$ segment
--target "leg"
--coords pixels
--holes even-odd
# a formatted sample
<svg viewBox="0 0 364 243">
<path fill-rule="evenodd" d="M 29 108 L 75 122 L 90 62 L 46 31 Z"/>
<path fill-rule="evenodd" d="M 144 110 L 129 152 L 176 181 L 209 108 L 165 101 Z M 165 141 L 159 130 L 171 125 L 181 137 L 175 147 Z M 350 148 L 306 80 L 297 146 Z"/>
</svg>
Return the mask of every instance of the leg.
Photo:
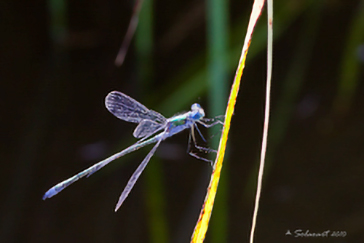
<svg viewBox="0 0 364 243">
<path fill-rule="evenodd" d="M 199 146 L 197 144 L 194 134 L 194 129 L 192 126 L 190 136 L 190 138 L 192 133 L 193 142 L 195 147 L 201 151 L 204 151 L 205 153 L 216 152 L 214 153 L 218 152 L 212 149 Z M 195 123 L 194 125 L 199 134 L 203 140 L 205 143 L 206 141 L 202 134 L 198 128 L 197 124 Z M 189 141 L 190 143 L 190 140 Z"/>
<path fill-rule="evenodd" d="M 220 120 L 216 120 L 216 121 L 210 124 L 205 123 L 211 120 L 204 120 L 206 119 L 202 120 L 196 121 L 207 128 L 209 128 L 214 126 L 218 124 L 224 125 L 222 124 L 225 124 L 221 121 Z"/>
<path fill-rule="evenodd" d="M 201 137 L 206 144 L 206 140 L 198 128 L 197 124 L 195 122 L 194 125 L 196 128 L 196 129 Z M 196 142 L 194 138 L 194 142 L 196 146 Z M 193 128 L 192 131 L 193 133 Z"/>
<path fill-rule="evenodd" d="M 214 152 L 212 153 L 217 153 L 217 151 L 213 149 L 208 148 L 200 146 L 199 146 L 196 144 L 193 145 L 198 149 L 198 150 L 203 151 L 206 153 L 209 153 Z"/>
<path fill-rule="evenodd" d="M 191 156 L 204 161 L 207 162 L 209 162 L 212 167 L 213 165 L 213 161 L 202 157 L 198 156 L 190 151 L 189 154 L 190 156 L 191 154 Z"/>
<path fill-rule="evenodd" d="M 189 134 L 188 144 L 187 151 L 185 152 L 189 153 L 190 151 L 191 145 L 190 147 L 191 142 L 191 138 L 192 130 Z"/>
<path fill-rule="evenodd" d="M 209 148 L 201 147 L 203 146 L 198 146 L 195 139 L 193 127 L 192 126 L 188 141 L 187 153 L 190 153 L 191 143 L 191 136 L 195 147 L 201 151 L 204 151 L 206 153 L 215 152 L 215 153 L 218 151 Z M 200 135 L 202 139 L 206 142 L 206 141 L 201 133 L 198 128 L 196 124 L 195 123 L 196 128 Z"/>
<path fill-rule="evenodd" d="M 205 117 L 201 119 L 202 121 L 206 122 L 218 120 L 218 119 L 223 118 L 226 116 L 224 115 L 220 115 L 218 116 L 217 116 L 213 118 L 207 118 Z"/>
<path fill-rule="evenodd" d="M 194 129 L 192 126 L 191 131 L 189 137 L 188 145 L 188 149 L 187 151 L 189 155 L 198 159 L 202 160 L 206 162 L 209 162 L 213 167 L 213 161 L 199 156 L 193 153 L 190 149 L 191 138 L 191 136 L 193 141 L 194 147 L 201 151 L 204 151 L 205 153 L 216 152 L 216 151 L 211 149 L 202 147 L 197 145 L 196 142 L 194 134 Z M 196 125 L 196 127 L 202 138 L 203 138 L 202 134 L 201 134 Z"/>
</svg>

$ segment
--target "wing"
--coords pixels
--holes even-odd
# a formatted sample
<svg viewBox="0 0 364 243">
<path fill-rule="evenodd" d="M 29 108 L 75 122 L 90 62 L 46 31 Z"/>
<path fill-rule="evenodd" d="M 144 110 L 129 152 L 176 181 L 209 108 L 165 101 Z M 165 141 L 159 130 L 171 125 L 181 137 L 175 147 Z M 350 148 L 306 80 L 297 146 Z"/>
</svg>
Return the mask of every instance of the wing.
<svg viewBox="0 0 364 243">
<path fill-rule="evenodd" d="M 151 158 L 155 152 L 157 148 L 162 140 L 159 140 L 156 144 L 148 154 L 142 162 L 138 167 L 129 180 L 121 195 L 115 208 L 115 212 L 118 210 L 124 201 L 128 196 L 130 192 L 134 186 L 136 182 L 148 163 Z"/>
<path fill-rule="evenodd" d="M 159 113 L 152 110 L 150 110 L 140 103 L 132 98 L 120 92 L 116 91 L 112 91 L 106 96 L 105 101 L 105 106 L 112 114 L 118 118 L 130 122 L 139 123 L 144 119 L 156 121 L 161 123 L 165 123 L 166 118 Z"/>
<path fill-rule="evenodd" d="M 165 123 L 163 124 L 155 122 L 151 120 L 144 120 L 142 121 L 141 121 L 134 131 L 133 135 L 135 138 L 139 138 L 148 137 L 153 134 L 165 128 Z"/>
</svg>

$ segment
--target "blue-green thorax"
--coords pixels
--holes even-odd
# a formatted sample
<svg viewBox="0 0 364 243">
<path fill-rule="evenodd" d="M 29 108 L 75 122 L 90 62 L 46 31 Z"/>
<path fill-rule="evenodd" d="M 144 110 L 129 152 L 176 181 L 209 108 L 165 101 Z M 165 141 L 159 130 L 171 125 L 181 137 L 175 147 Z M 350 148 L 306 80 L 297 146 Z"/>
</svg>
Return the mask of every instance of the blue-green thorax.
<svg viewBox="0 0 364 243">
<path fill-rule="evenodd" d="M 175 132 L 191 127 L 197 121 L 203 118 L 205 115 L 204 111 L 199 104 L 196 103 L 191 106 L 191 111 L 187 112 L 186 113 L 174 116 L 168 119 L 168 130 L 174 133 Z M 171 131 L 174 130 L 176 131 Z"/>
</svg>

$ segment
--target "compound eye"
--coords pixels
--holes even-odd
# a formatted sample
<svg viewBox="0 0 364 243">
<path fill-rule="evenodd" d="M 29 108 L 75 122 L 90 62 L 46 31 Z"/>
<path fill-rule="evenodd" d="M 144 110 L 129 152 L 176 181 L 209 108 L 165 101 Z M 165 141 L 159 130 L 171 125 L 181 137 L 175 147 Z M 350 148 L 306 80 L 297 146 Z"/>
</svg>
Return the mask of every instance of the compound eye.
<svg viewBox="0 0 364 243">
<path fill-rule="evenodd" d="M 191 110 L 196 110 L 201 109 L 201 106 L 199 104 L 195 103 L 191 106 Z"/>
</svg>

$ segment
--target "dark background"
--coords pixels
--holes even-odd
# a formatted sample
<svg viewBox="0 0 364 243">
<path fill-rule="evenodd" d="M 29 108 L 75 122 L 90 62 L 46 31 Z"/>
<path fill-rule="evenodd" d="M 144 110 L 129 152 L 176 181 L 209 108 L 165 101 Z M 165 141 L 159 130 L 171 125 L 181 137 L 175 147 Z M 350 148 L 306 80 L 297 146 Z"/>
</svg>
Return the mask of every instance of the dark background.
<svg viewBox="0 0 364 243">
<path fill-rule="evenodd" d="M 201 70 L 205 70 L 208 63 L 205 8 L 207 3 L 200 1 L 154 1 L 153 6 L 153 46 L 148 68 L 154 71 L 143 71 L 143 60 L 133 40 L 124 64 L 118 69 L 113 63 L 124 36 L 133 11 L 133 1 L 67 1 L 63 10 L 58 1 L 17 1 L 5 0 L 0 3 L 1 108 L 1 169 L 0 242 L 189 242 L 205 195 L 211 169 L 207 163 L 191 158 L 186 152 L 188 133 L 183 133 L 163 142 L 126 201 L 117 213 L 113 211 L 119 196 L 128 179 L 147 153 L 146 148 L 116 161 L 88 179 L 83 179 L 53 198 L 43 201 L 42 196 L 50 187 L 135 142 L 132 133 L 135 126 L 116 119 L 104 108 L 104 98 L 111 90 L 120 90 L 167 117 L 189 109 L 191 104 L 197 102 L 206 108 L 207 117 L 211 117 L 208 96 L 207 77 L 189 88 L 186 94 L 199 90 L 195 96 L 174 95 Z M 363 86 L 364 38 L 363 1 L 345 0 L 319 1 L 275 0 L 274 19 L 274 58 L 271 123 L 268 144 L 267 162 L 256 234 L 256 242 L 364 242 L 364 93 Z M 255 194 L 256 173 L 260 150 L 264 104 L 266 67 L 265 36 L 265 10 L 253 38 L 231 127 L 228 147 L 222 178 L 206 242 L 248 242 Z M 226 85 L 229 91 L 243 43 L 252 2 L 231 0 L 229 4 L 229 64 Z M 299 229 L 315 233 L 345 231 L 347 236 L 323 238 L 284 236 L 288 230 L 292 232 Z M 169 102 L 174 98 L 181 103 Z"/>
</svg>

